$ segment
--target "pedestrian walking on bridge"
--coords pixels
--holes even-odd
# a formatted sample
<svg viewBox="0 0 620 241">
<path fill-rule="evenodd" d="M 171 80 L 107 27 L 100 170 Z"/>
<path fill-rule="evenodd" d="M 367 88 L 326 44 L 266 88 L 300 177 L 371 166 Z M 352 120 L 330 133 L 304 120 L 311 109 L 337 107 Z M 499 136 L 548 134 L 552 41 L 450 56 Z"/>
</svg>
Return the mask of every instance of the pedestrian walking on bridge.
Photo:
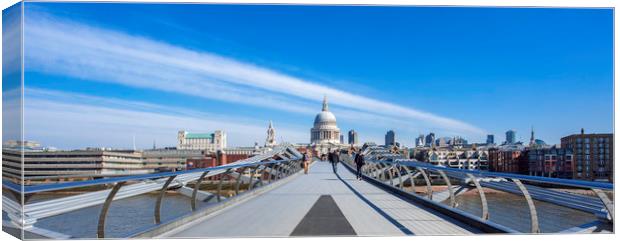
<svg viewBox="0 0 620 241">
<path fill-rule="evenodd" d="M 365 164 L 364 156 L 362 152 L 360 152 L 362 151 L 358 152 L 354 160 L 356 167 L 357 172 L 356 173 L 356 177 L 358 180 L 362 180 L 362 169 Z"/>
<path fill-rule="evenodd" d="M 308 174 L 309 165 L 308 156 L 307 158 L 307 153 L 304 152 L 302 156 L 302 166 L 304 169 L 304 174 Z"/>
<path fill-rule="evenodd" d="M 339 161 L 339 156 L 337 152 L 337 150 L 333 150 L 335 151 L 329 153 L 328 156 L 328 158 L 332 166 L 334 174 L 335 173 L 337 173 L 337 166 Z"/>
</svg>

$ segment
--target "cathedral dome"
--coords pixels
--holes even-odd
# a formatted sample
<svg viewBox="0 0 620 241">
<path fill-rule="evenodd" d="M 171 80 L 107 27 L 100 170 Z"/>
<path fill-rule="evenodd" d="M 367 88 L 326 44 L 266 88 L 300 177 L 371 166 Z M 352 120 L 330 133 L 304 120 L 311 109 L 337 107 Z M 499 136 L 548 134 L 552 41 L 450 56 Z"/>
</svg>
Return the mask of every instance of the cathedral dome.
<svg viewBox="0 0 620 241">
<path fill-rule="evenodd" d="M 319 113 L 318 113 L 315 118 L 314 123 L 315 126 L 322 124 L 336 124 L 336 118 L 334 114 L 328 111 L 323 111 Z"/>
<path fill-rule="evenodd" d="M 324 144 L 328 143 L 335 144 L 340 144 L 340 131 L 337 125 L 336 119 L 335 115 L 331 112 L 329 110 L 327 101 L 327 97 L 324 97 L 322 111 L 317 114 L 314 120 L 314 125 L 311 131 L 311 143 L 320 144 Z"/>
</svg>

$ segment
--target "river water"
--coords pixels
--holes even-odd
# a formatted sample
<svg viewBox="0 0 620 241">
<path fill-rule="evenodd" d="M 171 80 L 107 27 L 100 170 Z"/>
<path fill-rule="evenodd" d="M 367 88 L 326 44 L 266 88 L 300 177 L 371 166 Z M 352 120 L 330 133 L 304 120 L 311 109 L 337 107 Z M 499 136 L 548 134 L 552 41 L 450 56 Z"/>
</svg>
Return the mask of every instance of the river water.
<svg viewBox="0 0 620 241">
<path fill-rule="evenodd" d="M 507 193 L 490 193 L 485 195 L 488 203 L 489 216 L 489 220 L 496 223 L 506 226 L 521 232 L 529 233 L 531 229 L 530 212 L 526 201 L 523 196 Z M 598 220 L 593 214 L 560 206 L 554 204 L 533 200 L 538 214 L 539 229 L 544 233 L 553 233 Z M 482 210 L 480 199 L 478 193 L 469 193 L 457 196 L 456 200 L 458 204 L 457 208 L 477 216 L 481 216 Z M 449 203 L 448 199 L 445 203 Z"/>
<path fill-rule="evenodd" d="M 157 194 L 147 194 L 136 197 L 115 201 L 111 204 L 106 223 L 106 238 L 120 238 L 154 224 L 153 213 Z M 527 204 L 523 197 L 507 193 L 488 193 L 487 197 L 489 208 L 490 220 L 499 224 L 524 232 L 530 232 L 530 219 Z M 102 206 L 99 205 L 40 220 L 34 226 L 70 235 L 77 238 L 96 238 L 98 217 Z M 553 233 L 596 220 L 595 215 L 543 202 L 535 201 L 538 214 L 541 231 L 545 233 Z M 162 222 L 191 212 L 190 199 L 184 195 L 176 194 L 166 194 L 162 206 Z M 478 216 L 481 214 L 481 203 L 478 195 L 474 193 L 457 196 L 458 208 Z M 61 197 L 57 195 L 40 195 L 31 201 Z M 198 207 L 204 207 L 210 203 L 198 202 Z"/>
<path fill-rule="evenodd" d="M 157 194 L 146 194 L 135 197 L 115 201 L 111 204 L 106 221 L 106 238 L 121 238 L 154 224 L 154 211 Z M 91 207 L 82 209 L 60 215 L 47 218 L 37 221 L 35 226 L 69 235 L 78 238 L 96 238 L 98 218 L 102 205 L 98 205 Z M 173 194 L 167 193 L 162 202 L 161 217 L 162 222 L 172 219 L 191 212 L 190 198 L 180 194 Z M 205 207 L 208 203 L 198 201 L 197 204 L 198 208 Z M 50 195 L 39 198 L 46 199 L 54 197 Z"/>
</svg>

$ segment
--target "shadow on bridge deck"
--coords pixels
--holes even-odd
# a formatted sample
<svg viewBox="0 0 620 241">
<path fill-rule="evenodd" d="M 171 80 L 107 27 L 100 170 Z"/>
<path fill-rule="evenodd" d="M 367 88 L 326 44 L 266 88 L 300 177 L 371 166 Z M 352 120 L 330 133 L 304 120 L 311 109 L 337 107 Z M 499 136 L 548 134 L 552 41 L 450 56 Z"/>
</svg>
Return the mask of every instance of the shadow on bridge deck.
<svg viewBox="0 0 620 241">
<path fill-rule="evenodd" d="M 338 175 L 333 174 L 330 163 L 316 161 L 311 167 L 309 174 L 296 177 L 284 185 L 241 203 L 229 207 L 187 224 L 163 235 L 169 237 L 288 237 L 296 230 L 305 230 L 300 234 L 305 236 L 340 235 L 377 236 L 422 235 L 461 235 L 479 232 L 448 217 L 436 214 L 424 208 L 403 200 L 367 182 L 356 180 L 354 175 L 342 166 L 338 168 Z M 352 231 L 339 233 L 326 229 L 329 225 L 319 225 L 321 220 L 345 227 L 352 227 Z M 324 205 L 336 205 L 341 215 L 321 214 L 321 207 L 328 208 Z M 334 201 L 317 202 L 321 196 L 328 196 Z M 307 220 L 308 216 L 314 220 Z"/>
</svg>

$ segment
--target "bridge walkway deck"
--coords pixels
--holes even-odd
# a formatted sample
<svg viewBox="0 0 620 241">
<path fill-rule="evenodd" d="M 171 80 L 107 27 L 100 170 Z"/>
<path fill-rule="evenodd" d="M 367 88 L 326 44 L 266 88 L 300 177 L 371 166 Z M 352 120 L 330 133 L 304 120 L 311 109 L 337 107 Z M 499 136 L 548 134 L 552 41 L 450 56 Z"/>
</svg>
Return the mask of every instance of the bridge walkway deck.
<svg viewBox="0 0 620 241">
<path fill-rule="evenodd" d="M 382 236 L 417 235 L 458 235 L 474 233 L 478 231 L 471 229 L 457 221 L 443 215 L 435 214 L 424 208 L 403 200 L 367 182 L 355 179 L 355 175 L 346 170 L 344 166 L 339 166 L 337 176 L 332 171 L 331 164 L 324 162 L 314 162 L 308 175 L 301 175 L 281 186 L 237 205 L 232 206 L 185 225 L 164 235 L 168 237 L 270 237 L 337 235 Z"/>
</svg>

